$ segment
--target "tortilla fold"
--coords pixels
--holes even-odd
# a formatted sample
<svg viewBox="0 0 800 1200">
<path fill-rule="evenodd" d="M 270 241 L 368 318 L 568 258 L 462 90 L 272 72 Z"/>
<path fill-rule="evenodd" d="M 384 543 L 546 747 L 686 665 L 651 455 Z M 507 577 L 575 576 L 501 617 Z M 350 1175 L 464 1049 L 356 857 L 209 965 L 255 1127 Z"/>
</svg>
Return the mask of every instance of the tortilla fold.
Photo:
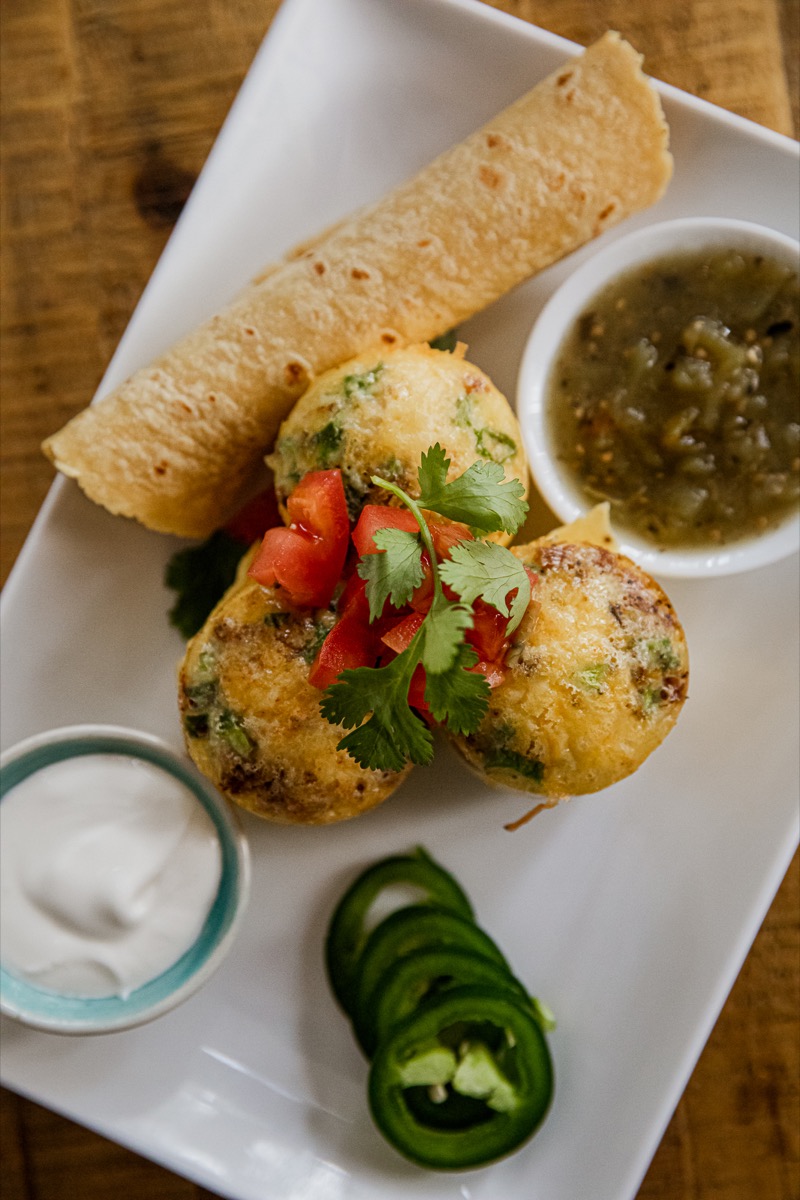
<svg viewBox="0 0 800 1200">
<path fill-rule="evenodd" d="M 480 129 L 375 204 L 354 214 L 254 281 L 232 303 L 106 397 L 84 410 L 44 443 L 43 450 L 60 471 L 75 479 L 93 501 L 160 531 L 201 538 L 223 524 L 251 493 L 281 421 L 316 375 L 372 348 L 426 341 L 463 322 L 520 283 L 662 195 L 672 171 L 667 128 L 657 93 L 641 71 L 641 57 L 617 34 L 610 32 Z"/>
</svg>

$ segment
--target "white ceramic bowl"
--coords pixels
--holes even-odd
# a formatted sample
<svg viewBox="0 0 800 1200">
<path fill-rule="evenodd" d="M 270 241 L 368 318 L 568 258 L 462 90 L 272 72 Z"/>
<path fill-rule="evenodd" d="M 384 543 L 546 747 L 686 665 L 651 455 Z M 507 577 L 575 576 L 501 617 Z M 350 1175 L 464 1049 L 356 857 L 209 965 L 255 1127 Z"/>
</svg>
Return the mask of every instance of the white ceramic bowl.
<svg viewBox="0 0 800 1200">
<path fill-rule="evenodd" d="M 633 268 L 672 253 L 726 247 L 762 252 L 798 268 L 798 243 L 782 233 L 748 222 L 724 218 L 703 217 L 678 219 L 642 228 L 615 240 L 583 263 L 556 291 L 541 312 L 526 345 L 518 380 L 517 409 L 533 480 L 546 502 L 565 524 L 584 514 L 592 506 L 554 452 L 547 414 L 550 375 L 565 337 L 593 299 L 619 276 Z M 780 526 L 763 534 L 717 547 L 664 549 L 625 530 L 614 530 L 622 551 L 647 570 L 667 577 L 702 577 L 732 574 L 769 564 L 797 550 L 800 545 L 800 513 L 789 515 Z"/>
<path fill-rule="evenodd" d="M 0 757 L 0 805 L 4 795 L 23 780 L 50 764 L 86 754 L 110 754 L 141 759 L 170 775 L 189 788 L 211 818 L 220 841 L 222 868 L 218 889 L 205 922 L 196 940 L 171 967 L 125 996 L 77 997 L 36 986 L 0 965 L 0 1011 L 34 1028 L 54 1033 L 91 1034 L 114 1032 L 140 1025 L 174 1008 L 194 993 L 220 965 L 232 945 L 246 907 L 250 880 L 249 851 L 238 820 L 223 798 L 189 761 L 153 735 L 114 726 L 84 725 L 58 729 L 26 739 Z"/>
</svg>

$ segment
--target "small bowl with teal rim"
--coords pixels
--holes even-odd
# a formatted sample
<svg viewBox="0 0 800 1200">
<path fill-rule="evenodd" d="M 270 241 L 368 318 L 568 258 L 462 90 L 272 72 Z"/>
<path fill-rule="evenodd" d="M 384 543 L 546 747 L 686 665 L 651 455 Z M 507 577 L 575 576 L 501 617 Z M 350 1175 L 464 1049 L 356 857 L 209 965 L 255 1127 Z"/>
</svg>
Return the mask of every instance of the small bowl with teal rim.
<svg viewBox="0 0 800 1200">
<path fill-rule="evenodd" d="M 5 752 L 0 759 L 0 887 L 0 1012 L 29 1026 L 52 1033 L 91 1034 L 122 1031 L 164 1014 L 191 996 L 218 968 L 233 944 L 246 907 L 251 879 L 248 847 L 237 816 L 190 761 L 153 735 L 114 726 L 86 725 L 61 728 L 31 737 Z"/>
<path fill-rule="evenodd" d="M 800 255 L 796 240 L 780 232 L 739 219 L 681 218 L 641 228 L 615 239 L 582 263 L 553 294 L 536 321 L 524 352 L 518 380 L 517 408 L 532 477 L 543 498 L 562 522 L 572 522 L 599 502 L 609 501 L 612 528 L 622 552 L 656 575 L 687 578 L 728 575 L 766 565 L 797 551 L 800 540 Z"/>
</svg>

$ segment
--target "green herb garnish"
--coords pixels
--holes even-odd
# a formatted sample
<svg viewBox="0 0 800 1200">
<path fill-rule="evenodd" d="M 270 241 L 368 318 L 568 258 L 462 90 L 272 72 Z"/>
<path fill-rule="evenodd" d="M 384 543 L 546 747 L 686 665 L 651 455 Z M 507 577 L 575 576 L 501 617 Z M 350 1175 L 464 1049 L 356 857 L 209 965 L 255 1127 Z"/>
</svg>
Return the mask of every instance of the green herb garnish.
<svg viewBox="0 0 800 1200">
<path fill-rule="evenodd" d="M 229 746 L 238 757 L 247 758 L 255 748 L 256 744 L 247 733 L 241 716 L 227 708 L 220 711 L 216 718 L 215 729 L 218 734 Z"/>
<path fill-rule="evenodd" d="M 506 481 L 498 464 L 478 462 L 451 483 L 446 479 L 450 461 L 438 443 L 422 456 L 419 471 L 420 499 L 416 501 L 394 483 L 373 475 L 372 482 L 397 497 L 414 514 L 419 533 L 386 528 L 374 534 L 379 553 L 364 555 L 357 569 L 365 581 L 371 622 L 381 615 L 387 600 L 398 607 L 408 603 L 424 575 L 422 556 L 427 551 L 432 573 L 434 599 L 407 648 L 385 667 L 345 670 L 323 696 L 320 709 L 326 718 L 351 730 L 338 744 L 366 769 L 401 770 L 408 760 L 422 764 L 430 762 L 434 748 L 431 731 L 408 704 L 409 687 L 419 666 L 426 672 L 425 700 L 434 719 L 454 733 L 469 734 L 477 728 L 488 706 L 489 687 L 484 675 L 470 671 L 478 657 L 464 639 L 473 622 L 471 603 L 479 597 L 509 617 L 512 629 L 519 622 L 530 598 L 530 584 L 524 568 L 507 549 L 465 539 L 452 548 L 450 560 L 440 564 L 422 508 L 480 530 L 516 532 L 528 509 L 518 480 Z M 458 595 L 451 600 L 443 590 L 443 581 Z"/>
<path fill-rule="evenodd" d="M 429 344 L 431 348 L 451 353 L 455 350 L 458 340 L 458 330 L 453 328 L 439 336 L 430 340 Z"/>
<path fill-rule="evenodd" d="M 523 486 L 518 479 L 506 481 L 502 467 L 498 463 L 479 461 L 454 480 L 445 482 L 450 463 L 438 442 L 422 457 L 419 475 L 421 494 L 418 501 L 419 507 L 434 511 L 455 521 L 464 523 L 484 533 L 503 531 L 513 535 L 519 527 L 527 511 Z"/>
<path fill-rule="evenodd" d="M 486 769 L 505 770 L 513 771 L 537 783 L 541 783 L 544 775 L 544 765 L 540 760 L 529 758 L 521 753 L 507 748 L 500 748 L 486 755 L 484 762 Z"/>
<path fill-rule="evenodd" d="M 346 399 L 351 399 L 357 394 L 369 393 L 378 380 L 384 368 L 384 363 L 378 362 L 375 367 L 361 374 L 354 373 L 346 375 L 342 382 L 342 390 Z"/>
<path fill-rule="evenodd" d="M 591 664 L 577 672 L 573 678 L 574 684 L 586 692 L 598 694 L 604 690 L 607 678 L 611 668 L 611 664 L 605 661 Z"/>
<path fill-rule="evenodd" d="M 223 530 L 218 530 L 202 543 L 176 552 L 168 562 L 165 573 L 165 585 L 177 593 L 176 601 L 169 613 L 170 623 L 187 639 L 193 636 L 202 626 L 210 613 L 235 578 L 238 565 L 246 549 L 246 545 Z"/>
</svg>

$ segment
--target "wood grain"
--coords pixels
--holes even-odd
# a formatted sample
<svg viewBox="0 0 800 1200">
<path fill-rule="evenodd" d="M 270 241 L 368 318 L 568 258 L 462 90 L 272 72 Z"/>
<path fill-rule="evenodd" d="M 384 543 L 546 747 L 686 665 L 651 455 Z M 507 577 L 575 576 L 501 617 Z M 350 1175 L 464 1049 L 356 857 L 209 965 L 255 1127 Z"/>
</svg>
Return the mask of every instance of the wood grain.
<svg viewBox="0 0 800 1200">
<path fill-rule="evenodd" d="M 0 147 L 0 308 L 2 427 L 0 486 L 0 576 L 5 580 L 53 477 L 38 443 L 91 397 L 280 0 L 20 0 L 0 4 L 2 136 Z M 796 856 L 640 1188 L 639 1200 L 798 1200 L 800 1194 L 800 865 Z M 796 0 L 678 0 L 636 5 L 627 0 L 487 0 L 496 7 L 587 45 L 608 27 L 617 28 L 644 53 L 649 73 L 784 133 L 797 134 L 800 118 L 800 8 Z M 4 1200 L 198 1200 L 211 1194 L 20 1097 L 4 1092 L 0 1109 Z"/>
</svg>

